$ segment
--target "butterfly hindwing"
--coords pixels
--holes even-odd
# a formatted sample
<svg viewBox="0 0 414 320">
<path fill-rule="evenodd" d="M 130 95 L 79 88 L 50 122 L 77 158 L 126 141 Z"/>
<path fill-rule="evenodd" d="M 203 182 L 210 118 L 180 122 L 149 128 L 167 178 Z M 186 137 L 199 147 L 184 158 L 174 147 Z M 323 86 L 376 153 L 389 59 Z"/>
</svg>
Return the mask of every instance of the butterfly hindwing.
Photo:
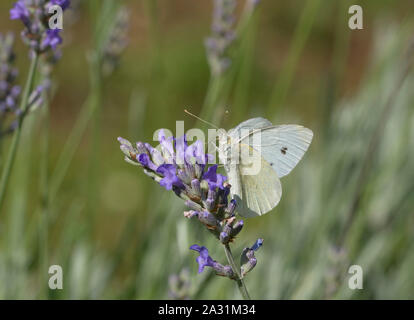
<svg viewBox="0 0 414 320">
<path fill-rule="evenodd" d="M 237 210 L 240 215 L 244 217 L 251 217 L 260 216 L 272 210 L 277 205 L 280 200 L 282 192 L 281 184 L 276 172 L 272 168 L 254 149 L 245 144 L 240 144 L 240 155 L 250 151 L 252 155 L 248 161 L 242 161 L 247 159 L 241 159 L 239 164 L 231 164 L 226 168 L 228 175 L 230 184 L 232 185 L 231 192 L 237 203 Z M 254 170 L 259 169 L 257 173 L 251 175 L 253 166 Z"/>
</svg>

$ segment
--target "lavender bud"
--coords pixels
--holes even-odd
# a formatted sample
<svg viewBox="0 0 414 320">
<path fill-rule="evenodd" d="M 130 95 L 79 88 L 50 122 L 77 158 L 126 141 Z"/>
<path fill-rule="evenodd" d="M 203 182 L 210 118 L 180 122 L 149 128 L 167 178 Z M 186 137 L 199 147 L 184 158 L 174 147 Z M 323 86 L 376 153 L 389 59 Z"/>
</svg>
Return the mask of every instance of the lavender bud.
<svg viewBox="0 0 414 320">
<path fill-rule="evenodd" d="M 196 173 L 195 166 L 191 164 L 187 163 L 186 162 L 185 167 L 188 173 L 191 178 L 195 178 L 196 177 Z"/>
<path fill-rule="evenodd" d="M 249 259 L 245 264 L 241 265 L 241 276 L 243 277 L 255 267 L 257 263 L 257 259 L 253 257 L 254 258 Z"/>
<path fill-rule="evenodd" d="M 257 239 L 253 246 L 250 249 L 254 251 L 257 251 L 262 245 L 264 241 L 264 239 L 260 238 L 258 239 Z"/>
<path fill-rule="evenodd" d="M 120 146 L 121 151 L 128 157 L 128 158 L 133 159 L 137 156 L 135 153 L 131 143 L 127 140 L 121 137 L 116 138 L 121 145 Z"/>
<path fill-rule="evenodd" d="M 201 198 L 201 194 L 200 181 L 198 179 L 194 179 L 191 181 L 191 185 L 193 193 L 193 194 Z"/>
<path fill-rule="evenodd" d="M 241 270 L 242 277 L 249 272 L 255 267 L 257 263 L 257 259 L 255 257 L 254 252 L 258 250 L 260 248 L 263 243 L 263 239 L 259 238 L 251 248 L 245 248 L 242 252 L 240 260 Z"/>
<path fill-rule="evenodd" d="M 202 211 L 202 210 L 201 206 L 191 200 L 186 200 L 185 203 L 186 206 L 192 210 L 197 211 Z"/>
<path fill-rule="evenodd" d="M 204 168 L 204 165 L 201 165 L 196 163 L 194 166 L 194 176 L 198 179 L 200 179 L 202 176 Z"/>
<path fill-rule="evenodd" d="M 198 216 L 199 212 L 197 211 L 191 210 L 189 211 L 184 211 L 184 216 L 187 218 L 191 218 L 195 216 Z"/>
<path fill-rule="evenodd" d="M 128 140 L 121 137 L 118 137 L 117 139 L 120 144 L 123 145 L 124 145 L 132 149 L 132 145 Z"/>
<path fill-rule="evenodd" d="M 235 276 L 232 270 L 231 266 L 228 265 L 224 266 L 217 262 L 214 262 L 213 267 L 213 268 L 216 272 L 217 275 L 227 277 L 234 280 Z"/>
<path fill-rule="evenodd" d="M 125 156 L 124 159 L 127 163 L 137 166 L 139 166 L 141 165 L 137 162 L 132 160 L 127 156 Z"/>
<path fill-rule="evenodd" d="M 218 223 L 217 219 L 210 213 L 206 211 L 204 211 L 199 213 L 198 217 L 200 221 L 208 226 L 215 227 L 213 228 L 217 227 Z"/>
<path fill-rule="evenodd" d="M 230 234 L 231 237 L 235 237 L 242 229 L 244 224 L 243 220 L 239 220 L 241 221 L 236 222 L 234 226 L 232 228 Z"/>
<path fill-rule="evenodd" d="M 226 244 L 228 243 L 230 239 L 230 235 L 228 233 L 223 231 L 223 232 L 220 233 L 219 239 L 221 243 Z"/>
<path fill-rule="evenodd" d="M 211 200 L 215 200 L 217 196 L 217 192 L 215 190 L 209 189 L 208 192 L 208 199 Z"/>
<path fill-rule="evenodd" d="M 235 199 L 232 199 L 228 205 L 225 211 L 226 211 L 226 213 L 230 215 L 230 216 L 234 214 L 237 204 Z"/>
<path fill-rule="evenodd" d="M 128 157 L 130 157 L 131 156 L 130 151 L 132 151 L 132 148 L 131 148 L 126 145 L 121 144 L 120 147 L 121 151 Z"/>
<path fill-rule="evenodd" d="M 200 183 L 201 191 L 201 195 L 202 199 L 206 199 L 207 197 L 207 195 L 209 188 L 208 182 L 206 180 L 202 180 Z"/>
<path fill-rule="evenodd" d="M 153 162 L 157 165 L 161 165 L 165 163 L 171 163 L 167 161 L 166 160 L 163 156 L 160 151 L 152 147 L 150 144 L 146 143 L 145 142 L 145 147 L 148 151 L 151 156 Z"/>
<path fill-rule="evenodd" d="M 178 178 L 182 180 L 185 184 L 189 185 L 191 180 L 191 178 L 188 173 L 185 169 L 179 169 L 177 172 L 177 174 Z"/>
<path fill-rule="evenodd" d="M 145 144 L 141 142 L 137 142 L 136 145 L 137 153 L 144 153 L 149 154 L 147 148 L 146 150 Z"/>
</svg>

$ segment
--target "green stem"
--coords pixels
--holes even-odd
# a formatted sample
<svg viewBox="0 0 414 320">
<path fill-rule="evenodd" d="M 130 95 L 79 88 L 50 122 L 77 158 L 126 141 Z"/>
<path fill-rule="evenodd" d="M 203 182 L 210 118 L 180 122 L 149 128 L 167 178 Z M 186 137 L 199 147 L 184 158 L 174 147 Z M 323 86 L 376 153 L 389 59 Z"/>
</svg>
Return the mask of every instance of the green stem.
<svg viewBox="0 0 414 320">
<path fill-rule="evenodd" d="M 23 122 L 28 111 L 28 105 L 29 95 L 32 89 L 38 62 L 38 54 L 34 52 L 34 56 L 31 62 L 29 73 L 26 81 L 20 106 L 20 108 L 22 111 L 22 115 L 18 121 L 18 125 L 14 133 L 14 134 L 11 146 L 5 166 L 3 170 L 0 182 L 0 208 L 2 207 L 6 193 L 9 179 L 12 171 L 15 158 L 21 135 L 22 130 Z"/>
<path fill-rule="evenodd" d="M 239 269 L 236 264 L 233 257 L 230 247 L 227 243 L 224 247 L 226 256 L 229 263 L 237 277 L 236 281 L 238 286 L 238 288 L 241 294 L 245 300 L 249 300 L 251 299 L 248 292 L 245 284 L 240 274 Z"/>
<path fill-rule="evenodd" d="M 46 270 L 48 270 L 48 240 L 49 236 L 48 232 L 49 222 L 49 174 L 48 170 L 49 148 L 50 116 L 49 105 L 46 94 L 44 94 L 44 98 L 45 102 L 43 106 L 43 127 L 44 131 L 43 142 L 43 153 L 40 171 L 41 173 L 41 212 L 42 210 L 39 228 L 39 244 L 41 279 L 41 294 L 44 298 L 48 298 L 49 291 L 47 285 L 47 277 Z"/>
</svg>

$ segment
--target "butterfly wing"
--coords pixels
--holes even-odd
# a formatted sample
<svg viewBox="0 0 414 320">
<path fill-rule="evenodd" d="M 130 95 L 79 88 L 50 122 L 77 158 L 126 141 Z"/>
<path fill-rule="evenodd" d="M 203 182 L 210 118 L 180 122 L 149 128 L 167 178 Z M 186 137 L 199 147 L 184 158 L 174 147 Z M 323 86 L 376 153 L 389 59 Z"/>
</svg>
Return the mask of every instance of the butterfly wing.
<svg viewBox="0 0 414 320">
<path fill-rule="evenodd" d="M 264 118 L 258 117 L 257 118 L 253 118 L 242 122 L 234 128 L 228 131 L 228 135 L 232 136 L 236 136 L 240 137 L 240 134 L 242 130 L 247 129 L 257 129 L 269 127 L 274 125 L 270 122 L 270 121 Z"/>
<path fill-rule="evenodd" d="M 237 203 L 237 210 L 240 215 L 247 218 L 263 215 L 271 210 L 279 203 L 282 193 L 281 183 L 277 174 L 265 159 L 263 159 L 257 151 L 245 144 L 240 144 L 240 155 L 250 151 L 249 163 L 244 159 L 240 159 L 240 163 L 236 164 L 232 163 L 225 167 L 228 175 L 231 186 L 231 192 L 233 197 Z M 260 168 L 256 174 L 252 174 L 252 170 L 257 170 L 255 169 Z"/>
<path fill-rule="evenodd" d="M 247 136 L 241 138 L 240 142 L 248 144 L 255 148 L 277 173 L 280 178 L 289 174 L 301 159 L 311 143 L 313 137 L 313 133 L 311 130 L 299 125 L 281 125 L 263 128 L 253 131 Z M 258 145 L 253 142 L 260 141 Z M 260 138 L 256 136 L 260 134 Z M 248 141 L 254 141 L 251 143 Z"/>
</svg>

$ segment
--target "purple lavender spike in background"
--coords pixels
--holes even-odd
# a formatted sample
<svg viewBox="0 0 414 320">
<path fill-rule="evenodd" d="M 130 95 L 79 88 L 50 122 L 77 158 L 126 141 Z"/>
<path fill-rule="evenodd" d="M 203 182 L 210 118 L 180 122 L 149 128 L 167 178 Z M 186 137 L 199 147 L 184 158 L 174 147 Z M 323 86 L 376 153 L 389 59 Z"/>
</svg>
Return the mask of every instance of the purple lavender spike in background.
<svg viewBox="0 0 414 320">
<path fill-rule="evenodd" d="M 233 28 L 235 17 L 236 0 L 214 0 L 214 6 L 213 19 L 211 28 L 212 32 L 211 36 L 205 40 L 206 53 L 212 74 L 216 76 L 221 74 L 230 67 L 231 62 L 230 58 L 226 56 L 226 52 L 236 37 Z"/>
<path fill-rule="evenodd" d="M 15 58 L 13 50 L 14 38 L 13 34 L 9 33 L 5 35 L 0 34 L 0 137 L 5 134 L 12 132 L 15 126 L 14 123 L 19 113 L 18 104 L 21 90 L 19 85 L 14 84 L 18 73 L 17 69 L 13 65 Z"/>
<path fill-rule="evenodd" d="M 52 15 L 48 12 L 51 5 L 59 5 L 65 11 L 70 5 L 70 0 L 39 0 L 35 1 L 29 0 L 18 0 L 10 11 L 10 20 L 21 20 L 26 28 L 22 32 L 22 39 L 31 49 L 39 53 L 44 53 L 50 50 L 56 51 L 59 44 L 61 44 L 62 40 L 59 29 L 49 29 L 49 19 Z"/>
</svg>

